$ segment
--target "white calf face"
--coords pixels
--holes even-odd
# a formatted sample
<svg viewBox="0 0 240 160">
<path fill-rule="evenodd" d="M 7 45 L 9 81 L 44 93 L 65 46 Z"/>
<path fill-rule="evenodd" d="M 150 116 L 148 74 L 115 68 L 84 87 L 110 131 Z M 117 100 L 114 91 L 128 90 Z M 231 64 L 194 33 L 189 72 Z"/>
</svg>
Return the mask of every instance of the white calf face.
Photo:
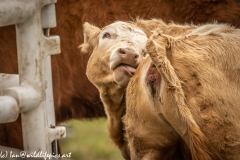
<svg viewBox="0 0 240 160">
<path fill-rule="evenodd" d="M 121 87 L 126 87 L 130 79 L 135 72 L 138 65 L 145 53 L 145 48 L 147 37 L 145 33 L 141 30 L 136 28 L 131 24 L 123 22 L 116 22 L 103 28 L 98 35 L 98 44 L 92 48 L 94 48 L 90 59 L 89 60 L 88 65 L 87 74 L 90 80 L 94 83 L 108 83 L 107 81 L 114 81 Z M 91 75 L 93 69 L 95 73 Z"/>
</svg>

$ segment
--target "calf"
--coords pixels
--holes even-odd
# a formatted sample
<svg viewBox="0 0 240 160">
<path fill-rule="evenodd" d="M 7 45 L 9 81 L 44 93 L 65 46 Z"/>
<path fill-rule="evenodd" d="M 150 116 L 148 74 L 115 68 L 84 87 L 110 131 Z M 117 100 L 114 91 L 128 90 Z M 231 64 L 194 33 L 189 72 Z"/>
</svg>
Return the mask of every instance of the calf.
<svg viewBox="0 0 240 160">
<path fill-rule="evenodd" d="M 100 93 L 100 97 L 103 102 L 108 121 L 108 129 L 109 135 L 112 140 L 121 151 L 124 158 L 129 159 L 129 156 L 127 144 L 124 138 L 124 127 L 122 122 L 122 118 L 126 111 L 125 100 L 125 90 L 130 78 L 134 73 L 145 52 L 145 46 L 147 39 L 146 34 L 129 23 L 121 22 L 117 22 L 112 24 L 101 29 L 87 23 L 84 24 L 84 43 L 80 47 L 82 52 L 89 53 L 91 54 L 90 58 L 87 65 L 87 70 L 86 72 L 89 79 L 98 89 Z"/>
</svg>

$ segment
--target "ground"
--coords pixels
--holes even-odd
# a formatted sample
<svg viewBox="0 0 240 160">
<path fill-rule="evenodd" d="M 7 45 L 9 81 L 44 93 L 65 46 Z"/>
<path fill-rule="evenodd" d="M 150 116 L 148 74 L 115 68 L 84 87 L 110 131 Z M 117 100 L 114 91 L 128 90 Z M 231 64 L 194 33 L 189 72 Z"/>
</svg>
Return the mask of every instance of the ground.
<svg viewBox="0 0 240 160">
<path fill-rule="evenodd" d="M 65 124 L 67 129 L 67 138 L 63 139 L 60 141 L 61 149 L 63 154 L 67 154 L 71 153 L 71 159 L 76 160 L 123 160 L 123 159 L 119 150 L 115 147 L 114 146 L 111 141 L 108 137 L 107 128 L 107 120 L 105 119 L 98 119 L 100 120 L 88 121 L 78 121 L 74 120 L 69 122 Z"/>
</svg>

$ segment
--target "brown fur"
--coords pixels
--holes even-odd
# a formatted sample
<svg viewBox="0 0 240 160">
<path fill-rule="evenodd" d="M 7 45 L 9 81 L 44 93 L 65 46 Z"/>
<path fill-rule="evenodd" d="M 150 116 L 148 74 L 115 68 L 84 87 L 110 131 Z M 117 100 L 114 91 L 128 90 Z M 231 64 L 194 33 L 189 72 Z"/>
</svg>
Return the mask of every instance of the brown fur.
<svg viewBox="0 0 240 160">
<path fill-rule="evenodd" d="M 239 95 L 240 84 L 239 71 L 240 66 L 238 62 L 240 55 L 239 53 L 240 49 L 239 40 L 240 30 L 232 28 L 226 25 L 216 24 L 209 24 L 202 26 L 180 26 L 173 24 L 167 25 L 165 24 L 161 25 L 161 21 L 147 43 L 147 49 L 162 76 L 164 81 L 161 85 L 161 90 L 157 99 L 152 99 L 152 107 L 154 114 L 162 113 L 166 119 L 171 125 L 187 143 L 190 147 L 193 159 L 231 159 L 237 159 L 240 154 L 239 114 L 240 116 Z M 144 98 L 135 94 L 140 92 L 139 88 L 143 91 L 148 89 L 146 82 L 142 80 L 146 73 L 139 65 L 139 70 L 134 76 L 128 87 L 127 98 L 127 111 L 129 107 L 144 108 L 144 105 L 140 103 L 152 95 L 150 94 Z M 134 126 L 140 120 L 135 118 L 136 121 L 127 122 L 128 126 Z M 133 147 L 140 147 L 136 144 L 129 144 Z M 132 132 L 133 129 L 125 132 Z M 140 102 L 134 100 L 138 98 Z M 136 134 L 141 134 L 139 130 Z M 147 114 L 145 111 L 140 113 Z M 151 23 L 151 20 L 145 23 Z M 153 23 L 157 22 L 154 19 Z M 143 134 L 146 131 L 142 130 Z"/>
<path fill-rule="evenodd" d="M 55 34 L 61 36 L 61 54 L 52 56 L 52 60 L 54 99 L 57 123 L 74 118 L 80 119 L 85 118 L 101 117 L 105 115 L 97 90 L 88 80 L 85 75 L 86 65 L 89 55 L 79 54 L 78 45 L 83 42 L 82 27 L 83 22 L 87 21 L 101 27 L 118 20 L 130 20 L 138 16 L 141 18 L 161 18 L 166 21 L 172 21 L 182 23 L 188 22 L 199 23 L 210 22 L 214 20 L 231 23 L 232 25 L 240 27 L 240 12 L 239 1 L 235 0 L 210 0 L 206 1 L 196 0 L 172 1 L 164 0 L 160 1 L 156 0 L 144 0 L 132 1 L 124 0 L 120 1 L 110 0 L 106 2 L 103 0 L 58 0 L 56 5 L 57 27 L 51 30 L 51 35 Z M 16 46 L 14 26 L 0 27 L 0 73 L 18 73 L 17 65 Z M 21 131 L 13 132 L 11 128 L 21 128 L 21 120 L 14 122 L 0 125 L 1 137 L 0 144 L 17 148 L 22 148 L 22 140 Z"/>
<path fill-rule="evenodd" d="M 132 160 L 136 160 L 140 159 L 144 160 L 147 159 L 176 160 L 191 160 L 191 155 L 189 149 L 186 144 L 181 137 L 169 123 L 162 114 L 164 113 L 155 114 L 154 108 L 160 106 L 158 99 L 159 99 L 160 89 L 161 77 L 156 69 L 152 64 L 150 57 L 146 57 L 139 66 L 137 71 L 129 83 L 127 88 L 126 99 L 126 103 L 127 107 L 126 110 L 126 114 L 123 119 L 124 124 L 125 128 L 126 136 L 129 146 Z M 155 82 L 149 77 L 155 77 Z M 153 85 L 149 85 L 150 82 Z"/>
<path fill-rule="evenodd" d="M 148 53 L 151 55 L 153 60 L 156 64 L 159 71 L 163 77 L 163 79 L 166 84 L 166 88 L 168 88 L 165 93 L 167 96 L 173 98 L 167 101 L 172 101 L 172 105 L 177 107 L 175 108 L 176 116 L 179 115 L 177 118 L 178 122 L 174 128 L 178 129 L 178 125 L 182 126 L 187 127 L 187 131 L 184 136 L 189 137 L 185 140 L 190 143 L 189 144 L 191 151 L 193 160 L 200 160 L 204 159 L 208 160 L 211 159 L 213 153 L 213 158 L 216 158 L 215 149 L 211 149 L 212 147 L 208 139 L 202 132 L 199 127 L 196 123 L 189 109 L 185 103 L 185 96 L 182 88 L 181 83 L 178 77 L 175 73 L 175 71 L 166 57 L 166 49 L 170 47 L 170 43 L 167 38 L 163 36 L 163 40 L 160 40 L 158 32 L 154 34 L 150 37 L 150 41 L 147 45 Z M 157 37 L 158 42 L 158 43 L 154 41 Z M 159 53 L 157 56 L 153 53 Z M 182 135 L 181 131 L 178 132 Z M 169 108 L 172 107 L 173 106 L 168 106 Z M 171 120 L 170 121 L 171 124 Z"/>
</svg>

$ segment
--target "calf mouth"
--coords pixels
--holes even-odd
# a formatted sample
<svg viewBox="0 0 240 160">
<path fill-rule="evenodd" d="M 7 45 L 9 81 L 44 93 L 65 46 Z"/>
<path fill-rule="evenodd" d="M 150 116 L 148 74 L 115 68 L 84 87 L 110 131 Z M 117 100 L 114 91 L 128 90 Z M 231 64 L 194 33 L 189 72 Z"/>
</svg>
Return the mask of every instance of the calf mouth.
<svg viewBox="0 0 240 160">
<path fill-rule="evenodd" d="M 122 63 L 121 63 L 118 65 L 113 69 L 113 73 L 114 81 L 122 87 L 126 87 L 128 84 L 130 79 L 134 74 L 136 70 L 136 68 L 130 65 Z"/>
<path fill-rule="evenodd" d="M 130 77 L 132 77 L 136 71 L 136 68 L 132 66 L 127 64 L 122 63 L 118 65 L 113 69 L 113 71 L 117 70 L 121 70 L 122 71 L 127 75 Z"/>
<path fill-rule="evenodd" d="M 115 82 L 116 82 L 122 87 L 126 87 L 130 79 L 134 74 L 139 63 L 139 54 L 132 49 L 130 48 L 122 47 L 113 52 L 110 57 L 110 68 L 113 72 L 113 77 Z"/>
</svg>

